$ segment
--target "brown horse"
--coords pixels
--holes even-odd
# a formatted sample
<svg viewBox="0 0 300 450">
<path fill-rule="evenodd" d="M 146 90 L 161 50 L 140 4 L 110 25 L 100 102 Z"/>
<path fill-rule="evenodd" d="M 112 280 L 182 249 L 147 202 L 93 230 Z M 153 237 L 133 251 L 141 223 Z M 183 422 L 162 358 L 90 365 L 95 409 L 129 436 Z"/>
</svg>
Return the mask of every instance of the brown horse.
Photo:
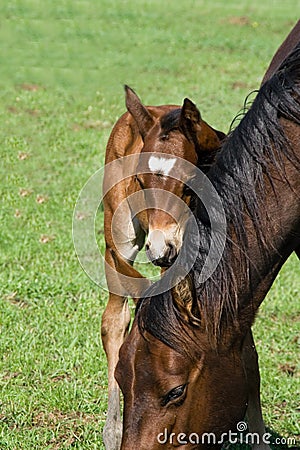
<svg viewBox="0 0 300 450">
<path fill-rule="evenodd" d="M 262 80 L 262 85 L 265 81 L 269 80 L 280 66 L 286 57 L 292 52 L 294 48 L 300 40 L 300 21 L 299 19 L 285 40 L 276 52 Z"/>
<path fill-rule="evenodd" d="M 108 413 L 103 435 L 106 448 L 112 450 L 120 448 L 122 429 L 119 400 L 119 389 L 114 376 L 119 351 L 127 332 L 130 320 L 127 296 L 138 298 L 149 283 L 132 265 L 143 245 L 147 235 L 146 252 L 150 260 L 155 264 L 162 267 L 168 267 L 176 258 L 180 248 L 187 215 L 183 205 L 191 206 L 192 196 L 183 182 L 192 176 L 192 173 L 184 173 L 180 165 L 180 158 L 207 172 L 225 135 L 209 126 L 201 117 L 200 112 L 190 100 L 186 99 L 182 107 L 170 105 L 145 107 L 135 93 L 126 85 L 126 104 L 128 111 L 118 121 L 114 127 L 109 139 L 106 152 L 104 187 L 105 192 L 104 201 L 106 254 L 106 275 L 109 292 L 109 299 L 102 320 L 102 339 L 108 362 Z M 168 176 L 171 170 L 177 171 L 177 180 Z"/>
<path fill-rule="evenodd" d="M 211 227 L 218 219 L 218 212 L 213 207 L 207 213 L 199 202 L 196 212 L 201 241 L 187 225 L 182 246 L 186 260 L 175 261 L 174 267 L 187 264 L 189 256 L 198 251 L 197 261 L 188 280 L 180 282 L 183 287 L 181 297 L 172 289 L 156 296 L 160 281 L 150 289 L 147 296 L 140 301 L 131 331 L 121 348 L 116 377 L 124 396 L 124 404 L 122 450 L 169 449 L 179 446 L 189 449 L 220 449 L 224 441 L 240 431 L 251 394 L 252 386 L 243 357 L 243 348 L 256 313 L 284 262 L 300 244 L 300 45 L 299 42 L 271 78 L 262 85 L 253 104 L 237 128 L 226 141 L 215 163 L 207 175 L 216 190 L 225 210 L 228 226 L 225 249 L 219 265 L 211 277 L 202 283 L 201 277 L 211 243 Z M 255 448 L 264 448 L 267 442 L 258 444 Z"/>
</svg>

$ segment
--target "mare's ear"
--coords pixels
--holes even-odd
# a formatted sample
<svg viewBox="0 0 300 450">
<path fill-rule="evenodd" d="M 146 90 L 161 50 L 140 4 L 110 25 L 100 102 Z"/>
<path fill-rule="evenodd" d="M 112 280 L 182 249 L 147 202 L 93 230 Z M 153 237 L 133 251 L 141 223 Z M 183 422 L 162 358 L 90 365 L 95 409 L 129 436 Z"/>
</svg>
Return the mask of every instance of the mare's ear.
<svg viewBox="0 0 300 450">
<path fill-rule="evenodd" d="M 216 153 L 221 146 L 223 140 L 225 139 L 226 135 L 220 131 L 216 130 L 209 126 L 206 122 L 202 120 L 200 112 L 194 103 L 187 98 L 184 101 L 181 111 L 179 126 L 181 130 L 188 140 L 194 144 L 198 155 L 198 166 L 203 169 L 208 167 L 213 163 Z"/>
<path fill-rule="evenodd" d="M 143 140 L 150 129 L 151 129 L 154 124 L 154 120 L 153 118 L 145 106 L 141 102 L 137 95 L 129 86 L 125 85 L 126 105 L 128 111 L 132 115 L 136 122 L 140 133 L 141 133 Z"/>
</svg>

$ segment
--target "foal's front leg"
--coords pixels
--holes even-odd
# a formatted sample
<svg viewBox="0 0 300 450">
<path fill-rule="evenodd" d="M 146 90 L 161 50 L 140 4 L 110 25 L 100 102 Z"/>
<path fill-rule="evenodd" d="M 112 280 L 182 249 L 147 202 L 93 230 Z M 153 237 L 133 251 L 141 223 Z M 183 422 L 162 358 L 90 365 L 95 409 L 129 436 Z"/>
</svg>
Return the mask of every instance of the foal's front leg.
<svg viewBox="0 0 300 450">
<path fill-rule="evenodd" d="M 107 248 L 105 257 L 107 265 L 106 272 L 109 291 L 109 299 L 106 308 L 102 317 L 102 326 L 101 330 L 103 346 L 106 353 L 108 365 L 108 408 L 106 421 L 103 432 L 103 438 L 106 450 L 119 450 L 121 445 L 122 433 L 122 422 L 120 414 L 120 390 L 114 376 L 115 369 L 119 358 L 119 350 L 127 334 L 130 322 L 130 313 L 128 305 L 127 294 L 135 299 L 139 298 L 145 288 L 150 285 L 150 281 L 146 279 L 127 262 L 121 256 L 116 249 L 114 250 Z M 123 293 L 123 295 L 114 294 L 113 292 Z M 142 284 L 136 282 L 142 280 Z"/>
<path fill-rule="evenodd" d="M 120 391 L 114 376 L 115 369 L 118 361 L 120 347 L 123 343 L 127 333 L 130 321 L 130 313 L 124 289 L 124 296 L 119 295 L 109 292 L 109 299 L 102 318 L 101 334 L 103 346 L 107 357 L 108 367 L 108 407 L 106 420 L 103 432 L 103 439 L 106 450 L 119 450 L 121 445 L 122 433 L 122 422 L 120 412 Z M 119 282 L 117 272 L 115 268 L 114 261 L 109 250 L 106 250 L 106 261 L 111 269 L 115 269 L 112 271 L 108 269 L 108 287 L 113 286 L 114 290 L 118 287 L 117 292 L 122 292 L 122 287 Z"/>
</svg>

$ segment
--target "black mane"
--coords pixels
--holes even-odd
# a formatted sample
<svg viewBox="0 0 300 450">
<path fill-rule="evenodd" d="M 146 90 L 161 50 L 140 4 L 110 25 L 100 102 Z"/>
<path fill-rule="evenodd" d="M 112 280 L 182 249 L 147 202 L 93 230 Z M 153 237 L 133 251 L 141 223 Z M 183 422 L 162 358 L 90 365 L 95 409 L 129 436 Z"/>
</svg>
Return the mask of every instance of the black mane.
<svg viewBox="0 0 300 450">
<path fill-rule="evenodd" d="M 262 218 L 258 213 L 264 199 L 265 175 L 272 182 L 268 168 L 270 164 L 277 169 L 279 178 L 285 178 L 282 155 L 286 155 L 300 170 L 300 162 L 294 154 L 281 126 L 280 117 L 300 125 L 300 42 L 272 78 L 261 87 L 251 107 L 239 124 L 225 142 L 216 162 L 207 174 L 221 198 L 226 215 L 227 222 L 233 230 L 241 247 L 238 254 L 243 258 L 247 268 L 253 263 L 247 258 L 248 248 L 247 234 L 244 225 L 245 211 L 258 233 L 257 238 L 265 258 L 268 258 L 266 233 L 261 225 Z M 235 293 L 236 279 L 232 269 L 232 251 L 234 247 L 232 241 L 227 237 L 224 254 L 217 268 L 209 279 L 200 285 L 197 281 L 210 246 L 210 233 L 209 224 L 204 220 L 201 206 L 195 211 L 201 236 L 201 241 L 186 230 L 183 247 L 186 246 L 186 256 L 190 249 L 197 247 L 199 253 L 191 274 L 195 288 L 195 306 L 193 313 L 198 319 L 204 318 L 207 334 L 212 340 L 217 339 L 220 332 L 220 324 L 229 322 L 234 324 L 237 319 L 238 309 L 238 300 Z M 178 352 L 191 355 L 191 350 L 193 339 L 191 327 L 182 316 L 173 299 L 171 289 L 159 295 L 155 295 L 155 284 L 140 302 L 137 308 L 137 319 L 141 333 L 148 332 Z"/>
</svg>

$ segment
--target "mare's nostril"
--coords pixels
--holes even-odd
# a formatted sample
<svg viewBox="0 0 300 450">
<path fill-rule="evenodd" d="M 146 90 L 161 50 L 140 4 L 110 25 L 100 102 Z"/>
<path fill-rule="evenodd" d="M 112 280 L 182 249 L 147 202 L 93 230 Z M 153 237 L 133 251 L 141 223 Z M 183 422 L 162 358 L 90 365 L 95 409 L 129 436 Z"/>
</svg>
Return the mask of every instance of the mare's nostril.
<svg viewBox="0 0 300 450">
<path fill-rule="evenodd" d="M 145 250 L 148 251 L 149 251 L 150 247 L 151 246 L 147 243 L 146 245 L 145 243 Z"/>
</svg>

